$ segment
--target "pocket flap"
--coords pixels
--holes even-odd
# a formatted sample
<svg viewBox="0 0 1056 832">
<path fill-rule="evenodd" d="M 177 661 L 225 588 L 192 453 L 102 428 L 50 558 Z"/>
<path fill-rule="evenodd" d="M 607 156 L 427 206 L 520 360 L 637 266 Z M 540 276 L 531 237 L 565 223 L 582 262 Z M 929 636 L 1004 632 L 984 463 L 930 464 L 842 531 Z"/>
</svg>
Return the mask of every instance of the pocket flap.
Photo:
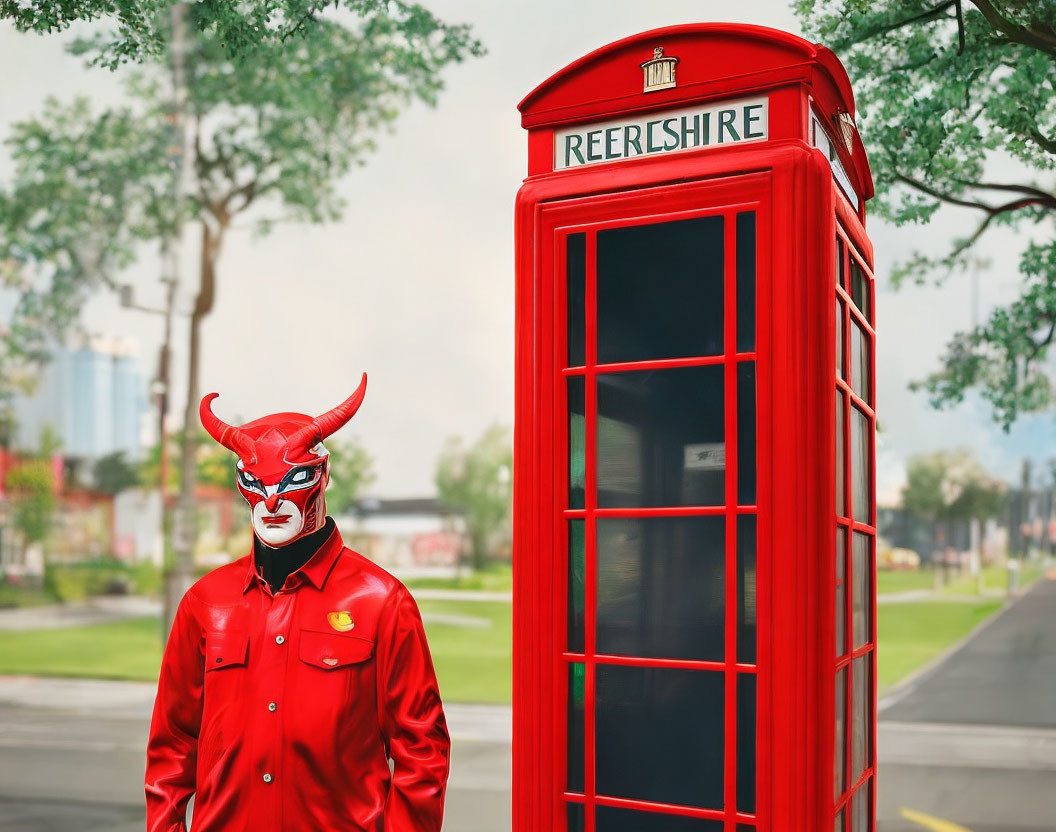
<svg viewBox="0 0 1056 832">
<path fill-rule="evenodd" d="M 205 671 L 214 670 L 232 665 L 244 665 L 246 661 L 248 644 L 248 633 L 241 631 L 207 631 L 205 638 Z"/>
<path fill-rule="evenodd" d="M 373 655 L 374 641 L 356 636 L 331 632 L 302 629 L 300 636 L 299 656 L 303 662 L 325 669 L 330 669 L 367 660 Z"/>
</svg>

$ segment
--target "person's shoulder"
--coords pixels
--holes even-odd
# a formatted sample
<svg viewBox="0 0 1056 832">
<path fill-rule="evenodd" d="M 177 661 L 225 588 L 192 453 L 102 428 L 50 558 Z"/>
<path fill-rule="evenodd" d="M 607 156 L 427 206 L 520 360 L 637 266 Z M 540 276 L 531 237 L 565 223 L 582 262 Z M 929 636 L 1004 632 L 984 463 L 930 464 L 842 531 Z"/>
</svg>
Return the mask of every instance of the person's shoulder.
<svg viewBox="0 0 1056 832">
<path fill-rule="evenodd" d="M 194 582 L 187 593 L 194 601 L 211 606 L 229 606 L 240 602 L 243 592 L 247 571 L 250 567 L 251 556 L 247 554 L 211 570 Z"/>
<path fill-rule="evenodd" d="M 345 545 L 341 551 L 339 559 L 340 565 L 339 572 L 346 578 L 361 584 L 365 584 L 379 595 L 386 596 L 401 591 L 406 591 L 405 585 L 393 574 L 377 563 L 353 549 Z"/>
</svg>

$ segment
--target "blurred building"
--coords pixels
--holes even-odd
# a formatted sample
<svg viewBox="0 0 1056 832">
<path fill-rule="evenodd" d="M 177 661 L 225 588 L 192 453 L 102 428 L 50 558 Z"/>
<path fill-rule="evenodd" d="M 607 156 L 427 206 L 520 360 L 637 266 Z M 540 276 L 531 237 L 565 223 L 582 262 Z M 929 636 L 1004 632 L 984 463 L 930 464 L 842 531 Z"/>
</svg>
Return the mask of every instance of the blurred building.
<svg viewBox="0 0 1056 832">
<path fill-rule="evenodd" d="M 385 568 L 405 576 L 416 574 L 453 573 L 458 569 L 466 542 L 463 519 L 435 498 L 379 499 L 363 499 L 349 512 L 336 519 L 347 545 Z"/>
<path fill-rule="evenodd" d="M 65 457 L 88 462 L 116 452 L 124 452 L 128 461 L 138 461 L 144 456 L 140 425 L 148 407 L 146 382 L 138 367 L 136 345 L 128 339 L 94 337 L 77 346 L 60 346 L 55 349 L 52 360 L 45 366 L 36 389 L 30 394 L 18 397 L 13 404 L 16 424 L 14 448 L 32 453 L 38 450 L 45 431 L 51 430 L 60 443 L 60 451 Z"/>
</svg>

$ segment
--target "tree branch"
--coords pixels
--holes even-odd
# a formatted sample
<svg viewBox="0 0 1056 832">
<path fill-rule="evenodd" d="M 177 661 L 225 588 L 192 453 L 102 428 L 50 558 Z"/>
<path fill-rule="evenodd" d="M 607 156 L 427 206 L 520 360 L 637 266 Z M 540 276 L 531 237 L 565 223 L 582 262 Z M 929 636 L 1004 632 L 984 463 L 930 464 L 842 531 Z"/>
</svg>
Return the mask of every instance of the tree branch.
<svg viewBox="0 0 1056 832">
<path fill-rule="evenodd" d="M 993 190 L 1024 194 L 1030 196 L 1034 196 L 1040 199 L 1053 202 L 1053 207 L 1056 207 L 1056 195 L 1028 185 L 992 183 L 986 182 L 974 182 L 957 179 L 958 183 L 970 188 Z"/>
<path fill-rule="evenodd" d="M 971 0 L 992 27 L 1006 36 L 1010 41 L 1033 48 L 1051 55 L 1056 56 L 1056 38 L 1052 34 L 1027 28 L 1019 25 L 1001 15 L 990 0 Z"/>
<path fill-rule="evenodd" d="M 916 23 L 946 16 L 942 13 L 958 4 L 959 0 L 946 0 L 919 14 L 897 21 L 875 27 L 854 40 L 847 42 L 843 46 L 851 46 L 880 35 L 886 34 Z"/>
<path fill-rule="evenodd" d="M 895 170 L 894 175 L 895 179 L 939 200 L 949 204 L 981 210 L 993 216 L 1033 205 L 1038 205 L 1051 208 L 1056 208 L 1056 199 L 1051 195 L 1038 191 L 1042 196 L 1032 196 L 999 205 L 994 205 L 962 198 L 941 191 L 914 178 L 901 173 Z M 970 183 L 962 183 L 969 187 L 990 187 L 994 189 L 1024 192 L 1026 187 L 993 185 Z"/>
</svg>

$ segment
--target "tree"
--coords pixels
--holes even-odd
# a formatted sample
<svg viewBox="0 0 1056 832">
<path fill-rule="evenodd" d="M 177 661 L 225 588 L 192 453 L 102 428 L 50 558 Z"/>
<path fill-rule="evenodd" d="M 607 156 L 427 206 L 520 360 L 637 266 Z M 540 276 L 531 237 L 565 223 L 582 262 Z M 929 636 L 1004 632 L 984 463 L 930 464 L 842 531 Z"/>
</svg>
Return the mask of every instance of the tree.
<svg viewBox="0 0 1056 832">
<path fill-rule="evenodd" d="M 1007 488 L 1004 483 L 987 475 L 970 451 L 962 449 L 954 451 L 939 451 L 913 457 L 907 463 L 907 482 L 902 494 L 903 510 L 932 522 L 952 520 L 976 520 L 983 522 L 998 515 L 1003 506 Z"/>
<path fill-rule="evenodd" d="M 861 130 L 875 174 L 879 213 L 896 224 L 928 221 L 941 206 L 961 206 L 977 213 L 976 225 L 939 257 L 918 253 L 894 269 L 893 282 L 941 282 L 973 261 L 975 244 L 992 228 L 1005 226 L 1022 232 L 1024 242 L 1020 254 L 1021 292 L 1013 302 L 992 312 L 986 322 L 952 337 L 938 370 L 910 386 L 927 392 L 934 407 L 959 404 L 969 389 L 978 389 L 1005 431 L 1022 412 L 1041 410 L 1053 402 L 1053 386 L 1045 368 L 1056 330 L 1056 184 L 1053 177 L 1056 160 L 1056 1 L 1042 0 L 794 0 L 805 29 L 842 56 L 855 86 Z M 993 174 L 995 157 L 1011 160 L 1020 173 L 1001 179 Z"/>
<path fill-rule="evenodd" d="M 7 474 L 6 486 L 12 500 L 14 526 L 21 534 L 27 544 L 38 543 L 46 538 L 57 501 L 54 492 L 55 483 L 51 461 L 45 457 L 32 457 L 22 461 Z"/>
<path fill-rule="evenodd" d="M 373 465 L 373 459 L 364 446 L 357 440 L 339 440 L 334 436 L 324 443 L 329 452 L 330 482 L 326 492 L 327 508 L 330 513 L 336 515 L 352 507 L 361 494 L 363 489 L 373 483 L 376 477 Z"/>
<path fill-rule="evenodd" d="M 512 493 L 511 478 L 513 460 L 512 443 L 508 427 L 494 424 L 487 429 L 473 445 L 466 447 L 461 437 L 449 437 L 438 460 L 435 481 L 440 500 L 450 508 L 463 513 L 471 545 L 473 568 L 479 570 L 483 568 L 494 538 L 507 527 L 511 510 Z"/>
<path fill-rule="evenodd" d="M 104 494 L 114 495 L 122 491 L 139 485 L 140 481 L 139 472 L 136 466 L 128 461 L 124 451 L 118 451 L 98 458 L 93 466 L 93 479 L 96 490 Z"/>
<path fill-rule="evenodd" d="M 484 52 L 467 27 L 446 25 L 420 5 L 389 0 L 366 0 L 344 4 L 354 15 L 318 16 L 325 4 L 303 0 L 230 4 L 216 0 L 187 5 L 186 110 L 191 126 L 190 182 L 183 200 L 173 205 L 170 120 L 177 117 L 164 86 L 165 64 L 159 61 L 168 43 L 170 2 L 161 0 L 133 5 L 86 0 L 52 3 L 40 1 L 0 4 L 0 11 L 25 28 L 50 31 L 101 13 L 117 14 L 118 32 L 76 40 L 71 49 L 92 63 L 115 66 L 127 60 L 142 60 L 142 66 L 125 70 L 129 105 L 96 113 L 83 98 L 66 105 L 50 99 L 41 117 L 17 125 L 9 142 L 16 167 L 12 187 L 0 193 L 0 278 L 19 295 L 7 336 L 0 340 L 0 392 L 47 358 L 46 343 L 72 326 L 89 294 L 101 286 L 116 286 L 116 276 L 133 261 L 147 240 L 166 247 L 185 216 L 197 224 L 200 240 L 199 285 L 189 321 L 188 392 L 181 449 L 181 508 L 173 537 L 178 563 L 188 575 L 193 548 L 193 500 L 196 465 L 201 324 L 213 308 L 219 284 L 219 257 L 233 219 L 253 210 L 257 232 L 266 233 L 279 221 L 326 222 L 339 218 L 343 207 L 335 183 L 374 148 L 378 136 L 412 100 L 433 104 L 444 85 L 439 73 L 447 65 Z M 272 12 L 293 25 L 273 36 Z"/>
</svg>

